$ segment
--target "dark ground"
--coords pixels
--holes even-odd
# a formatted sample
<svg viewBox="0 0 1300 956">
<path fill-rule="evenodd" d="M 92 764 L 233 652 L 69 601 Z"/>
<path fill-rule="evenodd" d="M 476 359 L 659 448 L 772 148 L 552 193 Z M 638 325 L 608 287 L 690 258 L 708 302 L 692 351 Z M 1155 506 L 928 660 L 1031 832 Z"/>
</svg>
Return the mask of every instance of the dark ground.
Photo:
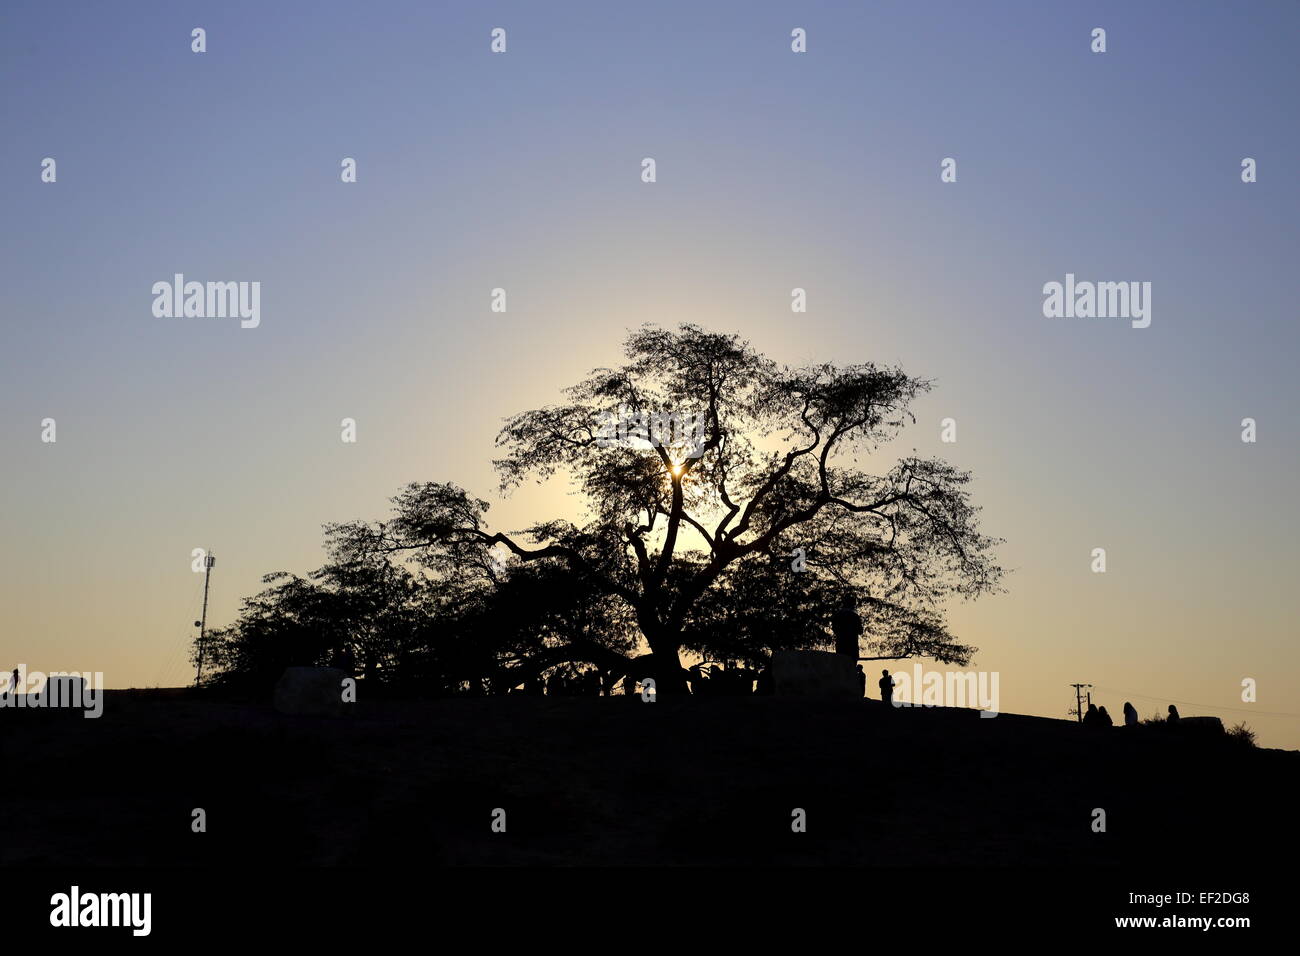
<svg viewBox="0 0 1300 956">
<path fill-rule="evenodd" d="M 875 702 L 814 702 L 769 698 L 634 699 L 513 697 L 359 704 L 356 715 L 334 720 L 280 716 L 267 705 L 196 698 L 181 692 L 109 691 L 99 720 L 52 711 L 0 711 L 0 759 L 6 771 L 0 831 L 0 864 L 38 866 L 317 864 L 508 864 L 1191 865 L 1287 864 L 1294 859 L 1300 752 L 1242 749 L 1223 739 L 1195 741 L 1144 728 L 1089 732 L 1069 721 L 1007 715 L 981 720 L 973 710 L 887 710 Z M 497 806 L 506 810 L 507 833 L 491 833 L 491 814 Z M 807 810 L 807 833 L 791 833 L 791 810 Z M 191 833 L 191 810 L 207 811 L 207 833 Z M 1108 833 L 1090 829 L 1094 807 L 1106 809 Z"/>
</svg>

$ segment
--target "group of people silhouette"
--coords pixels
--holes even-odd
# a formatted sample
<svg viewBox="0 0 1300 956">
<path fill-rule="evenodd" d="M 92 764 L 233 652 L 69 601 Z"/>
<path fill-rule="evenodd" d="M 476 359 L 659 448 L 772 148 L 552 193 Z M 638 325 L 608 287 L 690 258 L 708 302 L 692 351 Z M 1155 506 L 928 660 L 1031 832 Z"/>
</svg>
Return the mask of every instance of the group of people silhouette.
<svg viewBox="0 0 1300 956">
<path fill-rule="evenodd" d="M 1090 702 L 1081 722 L 1086 726 L 1100 728 L 1112 727 L 1114 722 L 1104 706 L 1099 707 Z M 1123 713 L 1124 725 L 1129 727 L 1139 725 L 1139 718 L 1136 708 L 1128 701 L 1123 706 Z M 1167 722 L 1176 722 L 1181 718 L 1175 705 L 1169 704 Z"/>
<path fill-rule="evenodd" d="M 893 679 L 888 670 L 883 668 L 881 679 L 877 682 L 881 696 L 881 700 L 887 704 L 892 703 L 893 686 Z M 857 669 L 862 696 L 866 697 L 867 676 L 861 664 L 858 664 Z"/>
</svg>

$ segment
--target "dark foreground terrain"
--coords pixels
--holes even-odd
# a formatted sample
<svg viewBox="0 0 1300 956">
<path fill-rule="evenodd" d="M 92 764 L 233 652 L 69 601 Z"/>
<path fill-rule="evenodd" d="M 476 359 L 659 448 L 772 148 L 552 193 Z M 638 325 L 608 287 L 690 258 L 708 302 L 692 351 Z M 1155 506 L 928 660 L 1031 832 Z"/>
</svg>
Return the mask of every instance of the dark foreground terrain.
<svg viewBox="0 0 1300 956">
<path fill-rule="evenodd" d="M 971 710 L 887 710 L 875 702 L 814 702 L 768 698 L 662 700 L 652 704 L 621 698 L 501 698 L 362 703 L 354 716 L 334 720 L 280 716 L 268 705 L 197 698 L 180 692 L 108 691 L 102 718 L 9 709 L 0 713 L 0 757 L 6 770 L 0 832 L 0 862 L 7 865 L 80 865 L 507 864 L 1191 865 L 1202 867 L 1280 864 L 1294 860 L 1300 752 L 1244 749 L 1225 739 L 1193 740 L 1146 728 L 1090 732 L 1068 721 L 1006 715 L 982 720 Z M 190 832 L 194 807 L 207 813 L 207 833 Z M 793 809 L 806 810 L 807 833 L 791 832 Z M 1092 832 L 1093 808 L 1106 810 L 1106 833 Z M 491 832 L 493 809 L 505 809 L 506 833 Z"/>
</svg>

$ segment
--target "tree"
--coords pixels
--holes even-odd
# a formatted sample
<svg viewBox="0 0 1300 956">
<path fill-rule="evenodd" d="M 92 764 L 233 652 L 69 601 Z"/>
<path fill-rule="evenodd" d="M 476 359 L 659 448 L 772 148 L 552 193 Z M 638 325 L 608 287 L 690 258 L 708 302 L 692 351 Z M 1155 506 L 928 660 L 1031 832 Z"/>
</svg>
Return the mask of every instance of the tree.
<svg viewBox="0 0 1300 956">
<path fill-rule="evenodd" d="M 506 495 L 526 480 L 566 473 L 585 499 L 588 512 L 580 526 L 557 518 L 510 534 L 486 526 L 487 504 L 452 484 L 412 483 L 393 499 L 394 515 L 388 522 L 331 526 L 330 533 L 341 560 L 403 554 L 435 574 L 460 574 L 489 566 L 488 549 L 501 544 L 519 561 L 559 564 L 591 590 L 619 602 L 651 648 L 660 690 L 685 692 L 680 652 L 718 640 L 717 626 L 730 620 L 732 646 L 761 656 L 762 647 L 817 642 L 812 634 L 773 634 L 773 621 L 807 627 L 827 620 L 830 593 L 851 593 L 866 610 L 872 646 L 885 657 L 927 655 L 951 663 L 966 663 L 974 649 L 956 642 L 944 627 L 938 603 L 950 595 L 970 598 L 996 590 L 1002 571 L 989 556 L 999 540 L 982 535 L 966 488 L 971 476 L 939 460 L 907 455 L 878 476 L 855 467 L 914 419 L 909 405 L 932 386 L 897 369 L 868 364 L 779 367 L 734 334 L 720 334 L 686 324 L 673 331 L 644 326 L 625 341 L 626 364 L 596 370 L 566 392 L 566 402 L 508 418 L 496 441 L 505 455 L 494 463 Z M 794 548 L 803 548 L 807 571 L 773 574 Z M 611 438 L 610 424 L 634 425 Z"/>
</svg>

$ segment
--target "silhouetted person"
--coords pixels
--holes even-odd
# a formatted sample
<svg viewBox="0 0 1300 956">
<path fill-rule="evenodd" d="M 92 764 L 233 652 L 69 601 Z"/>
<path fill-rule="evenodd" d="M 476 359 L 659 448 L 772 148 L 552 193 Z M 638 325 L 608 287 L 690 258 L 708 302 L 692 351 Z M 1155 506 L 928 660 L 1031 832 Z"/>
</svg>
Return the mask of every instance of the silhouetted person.
<svg viewBox="0 0 1300 956">
<path fill-rule="evenodd" d="M 1136 726 L 1139 722 L 1138 714 L 1134 706 L 1129 702 L 1125 702 L 1123 710 L 1125 726 Z"/>
<path fill-rule="evenodd" d="M 1087 710 L 1083 717 L 1082 723 L 1086 726 L 1097 726 L 1099 719 L 1097 708 L 1095 704 L 1089 703 Z"/>
<path fill-rule="evenodd" d="M 866 690 L 867 678 L 863 667 L 860 663 L 856 669 L 858 674 L 862 697 L 866 697 Z"/>
<path fill-rule="evenodd" d="M 741 690 L 741 693 L 745 695 L 752 695 L 756 689 L 759 672 L 751 667 L 745 669 L 745 675 Z"/>
<path fill-rule="evenodd" d="M 1113 722 L 1104 705 L 1098 709 L 1098 726 L 1105 727 L 1113 727 Z"/>
<path fill-rule="evenodd" d="M 893 681 L 887 669 L 882 671 L 882 677 L 878 683 L 881 694 L 882 701 L 887 705 L 892 704 L 893 685 Z"/>
<path fill-rule="evenodd" d="M 17 690 L 19 683 L 19 669 L 15 668 L 12 672 L 9 693 L 16 696 Z"/>
<path fill-rule="evenodd" d="M 1176 722 L 1181 718 L 1175 705 L 1172 704 L 1168 706 L 1168 716 L 1167 720 L 1170 722 Z"/>
<path fill-rule="evenodd" d="M 836 652 L 851 657 L 855 662 L 859 655 L 859 638 L 863 630 L 861 622 L 856 612 L 852 595 L 845 595 L 839 608 L 833 613 L 831 622 L 835 640 Z"/>
<path fill-rule="evenodd" d="M 704 695 L 711 694 L 714 689 L 710 682 L 710 678 L 704 674 L 703 667 L 699 664 L 695 664 L 688 668 L 690 689 L 692 694 L 697 695 Z"/>
</svg>

